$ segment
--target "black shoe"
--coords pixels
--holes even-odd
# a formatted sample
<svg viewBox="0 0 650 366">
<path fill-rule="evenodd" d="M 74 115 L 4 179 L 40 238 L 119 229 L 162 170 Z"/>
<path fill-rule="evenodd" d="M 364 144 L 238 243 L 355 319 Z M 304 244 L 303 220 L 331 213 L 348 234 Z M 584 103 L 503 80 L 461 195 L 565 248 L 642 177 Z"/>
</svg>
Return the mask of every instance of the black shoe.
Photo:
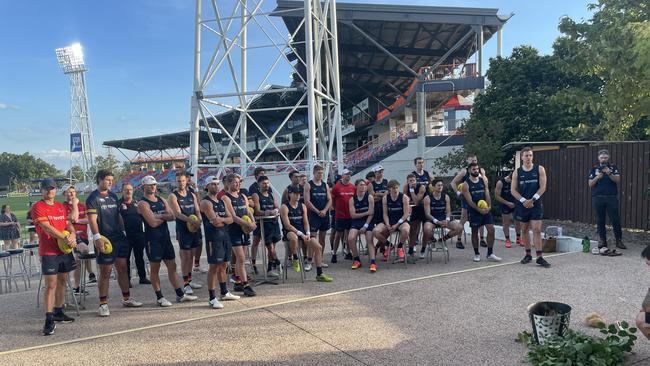
<svg viewBox="0 0 650 366">
<path fill-rule="evenodd" d="M 600 241 L 599 239 L 598 245 L 598 249 L 604 248 L 608 247 L 607 241 L 605 239 L 601 239 Z"/>
<path fill-rule="evenodd" d="M 522 264 L 526 264 L 531 262 L 532 260 L 532 256 L 530 255 L 525 255 L 523 259 L 519 262 Z"/>
<path fill-rule="evenodd" d="M 129 288 L 133 288 L 133 286 L 131 282 L 130 283 L 130 278 L 129 281 Z"/>
<path fill-rule="evenodd" d="M 456 248 L 459 249 L 465 249 L 464 245 L 463 245 L 462 241 L 457 241 L 456 244 Z"/>
<path fill-rule="evenodd" d="M 75 321 L 75 319 L 67 315 L 62 312 L 53 315 L 53 321 L 57 322 L 66 323 L 70 323 Z"/>
<path fill-rule="evenodd" d="M 87 295 L 89 294 L 88 291 L 84 290 L 85 291 L 81 291 L 80 288 L 74 288 L 73 291 L 74 289 L 74 294 L 77 295 L 84 294 L 82 295 Z"/>
<path fill-rule="evenodd" d="M 51 322 L 46 321 L 43 330 L 43 335 L 45 336 L 53 334 L 56 328 L 56 325 L 54 321 L 49 321 Z"/>
<path fill-rule="evenodd" d="M 235 283 L 233 287 L 233 291 L 239 292 L 244 291 L 244 287 L 243 284 L 239 283 Z"/>
<path fill-rule="evenodd" d="M 88 283 L 96 283 L 97 281 L 95 274 L 91 272 L 89 275 L 89 278 Z"/>
<path fill-rule="evenodd" d="M 253 271 L 255 275 L 258 275 L 259 271 L 258 273 L 258 269 L 256 265 L 252 265 Z"/>
<path fill-rule="evenodd" d="M 243 290 L 244 296 L 248 297 L 252 297 L 256 296 L 256 294 L 254 290 L 249 286 L 247 286 L 243 288 Z"/>
<path fill-rule="evenodd" d="M 333 254 L 331 260 L 330 264 L 331 263 L 337 263 L 337 255 L 335 254 Z"/>
<path fill-rule="evenodd" d="M 541 266 L 545 268 L 547 268 L 551 267 L 551 264 L 546 261 L 543 257 L 539 257 L 536 259 L 536 263 Z"/>
<path fill-rule="evenodd" d="M 480 242 L 480 246 L 486 248 L 488 246 L 485 240 L 481 239 Z"/>
<path fill-rule="evenodd" d="M 345 258 L 343 259 L 348 260 L 352 260 L 353 258 L 352 254 L 349 251 L 345 256 Z"/>
<path fill-rule="evenodd" d="M 139 284 L 151 284 L 151 281 L 146 278 L 142 278 L 139 280 Z"/>
<path fill-rule="evenodd" d="M 616 239 L 616 247 L 620 249 L 627 249 L 627 248 L 623 243 L 621 239 Z"/>
</svg>

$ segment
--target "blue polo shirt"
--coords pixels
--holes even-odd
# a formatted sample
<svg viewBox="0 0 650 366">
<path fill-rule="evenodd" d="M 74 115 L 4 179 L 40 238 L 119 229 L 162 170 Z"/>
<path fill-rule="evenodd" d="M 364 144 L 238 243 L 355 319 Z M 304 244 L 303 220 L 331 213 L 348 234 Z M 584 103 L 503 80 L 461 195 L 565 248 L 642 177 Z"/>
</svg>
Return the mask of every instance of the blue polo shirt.
<svg viewBox="0 0 650 366">
<path fill-rule="evenodd" d="M 595 186 L 592 189 L 592 197 L 597 196 L 617 196 L 618 192 L 618 187 L 616 183 L 610 179 L 609 175 L 604 174 L 602 178 L 596 182 Z M 590 170 L 588 178 L 590 180 L 595 178 L 601 171 L 601 165 L 594 165 Z M 616 166 L 611 164 L 608 164 L 610 170 L 610 174 L 618 176 L 620 172 Z"/>
</svg>

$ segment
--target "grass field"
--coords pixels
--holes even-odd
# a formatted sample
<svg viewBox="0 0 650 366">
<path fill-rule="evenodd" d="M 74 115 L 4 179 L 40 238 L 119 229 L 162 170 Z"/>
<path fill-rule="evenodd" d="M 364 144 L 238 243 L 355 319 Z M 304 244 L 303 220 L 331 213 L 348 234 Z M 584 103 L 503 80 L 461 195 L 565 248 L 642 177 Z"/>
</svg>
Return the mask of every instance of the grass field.
<svg viewBox="0 0 650 366">
<path fill-rule="evenodd" d="M 35 203 L 41 198 L 37 196 L 32 196 L 30 197 L 16 197 L 0 198 L 0 206 L 7 204 L 10 206 L 11 210 L 16 216 L 23 227 L 26 225 L 26 214 L 29 208 L 29 202 Z M 80 202 L 85 202 L 86 196 L 84 195 L 78 195 Z M 57 197 L 57 201 L 63 201 L 63 197 L 59 195 Z"/>
</svg>

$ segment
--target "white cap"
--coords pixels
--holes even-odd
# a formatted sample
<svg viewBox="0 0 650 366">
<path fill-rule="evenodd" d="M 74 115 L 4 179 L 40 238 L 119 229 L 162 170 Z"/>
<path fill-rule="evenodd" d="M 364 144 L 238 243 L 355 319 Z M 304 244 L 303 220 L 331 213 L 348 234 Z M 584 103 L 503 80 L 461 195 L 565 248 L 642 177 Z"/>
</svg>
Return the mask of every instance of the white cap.
<svg viewBox="0 0 650 366">
<path fill-rule="evenodd" d="M 141 184 L 144 185 L 150 185 L 157 184 L 157 183 L 156 179 L 152 176 L 151 175 L 147 175 L 141 179 Z"/>
<path fill-rule="evenodd" d="M 372 172 L 377 172 L 385 169 L 380 165 L 376 165 L 372 168 Z"/>
<path fill-rule="evenodd" d="M 73 188 L 74 188 L 74 186 L 70 184 L 66 184 L 61 187 L 61 192 L 66 192 L 68 189 Z"/>
<path fill-rule="evenodd" d="M 349 175 L 353 173 L 349 170 L 345 168 L 341 171 L 341 175 L 343 176 L 344 175 Z"/>
<path fill-rule="evenodd" d="M 215 183 L 219 184 L 221 182 L 220 179 L 217 178 L 217 176 L 213 175 L 209 176 L 205 179 L 205 181 L 204 186 L 206 187 L 210 184 Z"/>
</svg>

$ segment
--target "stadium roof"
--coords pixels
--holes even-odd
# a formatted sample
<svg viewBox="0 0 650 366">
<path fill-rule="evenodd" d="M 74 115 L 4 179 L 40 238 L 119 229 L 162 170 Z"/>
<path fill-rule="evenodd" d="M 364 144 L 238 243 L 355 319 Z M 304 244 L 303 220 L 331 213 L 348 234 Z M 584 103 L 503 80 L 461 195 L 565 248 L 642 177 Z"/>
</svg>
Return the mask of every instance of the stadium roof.
<svg viewBox="0 0 650 366">
<path fill-rule="evenodd" d="M 164 134 L 160 135 L 107 141 L 103 142 L 104 146 L 140 152 L 161 150 L 174 149 L 180 149 L 189 148 L 190 136 L 189 130 L 180 132 Z M 199 138 L 201 144 L 209 144 L 210 140 L 208 133 L 205 131 L 201 130 Z M 213 132 L 213 138 L 217 141 L 221 141 L 221 135 L 217 133 Z"/>
<path fill-rule="evenodd" d="M 339 61 L 342 93 L 348 100 L 344 104 L 356 103 L 367 97 L 369 92 L 378 99 L 389 100 L 400 96 L 393 86 L 403 93 L 407 90 L 420 68 L 433 65 L 445 55 L 444 64 L 463 64 L 476 50 L 476 40 L 473 31 L 479 26 L 483 27 L 484 42 L 488 41 L 509 18 L 497 16 L 498 9 L 453 7 L 399 5 L 361 4 L 337 2 Z M 291 34 L 296 30 L 304 16 L 302 1 L 278 0 L 276 11 L 282 11 L 281 16 Z M 298 32 L 296 38 L 296 49 L 304 58 L 304 36 L 303 32 Z"/>
</svg>

